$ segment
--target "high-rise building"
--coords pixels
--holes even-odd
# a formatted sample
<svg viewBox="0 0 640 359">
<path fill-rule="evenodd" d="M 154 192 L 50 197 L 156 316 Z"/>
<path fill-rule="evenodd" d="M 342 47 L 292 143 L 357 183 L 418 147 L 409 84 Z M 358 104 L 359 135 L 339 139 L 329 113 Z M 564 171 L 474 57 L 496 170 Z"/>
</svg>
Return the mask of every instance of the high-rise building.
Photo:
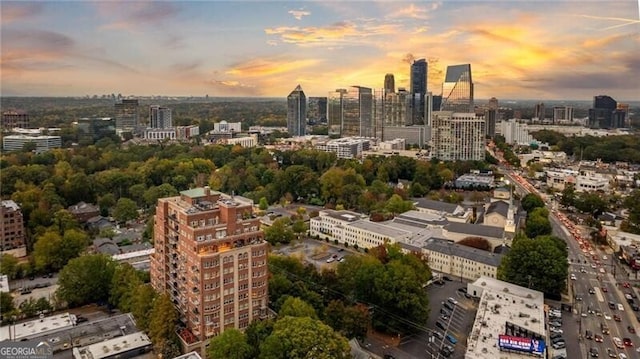
<svg viewBox="0 0 640 359">
<path fill-rule="evenodd" d="M 352 86 L 348 89 L 338 89 L 329 94 L 328 108 L 329 122 L 329 135 L 338 134 L 342 137 L 358 136 L 363 137 L 374 137 L 373 110 L 373 89 L 361 86 Z"/>
<path fill-rule="evenodd" d="M 155 252 L 151 258 L 150 278 L 152 286 L 160 293 L 167 293 L 179 312 L 180 320 L 186 329 L 179 334 L 187 351 L 204 348 L 207 339 L 220 334 L 228 328 L 245 329 L 253 319 L 266 318 L 268 302 L 268 270 L 267 259 L 268 245 L 260 228 L 260 220 L 253 212 L 253 202 L 249 199 L 223 194 L 205 187 L 182 191 L 179 196 L 158 199 L 154 221 L 154 242 Z"/>
<path fill-rule="evenodd" d="M 156 105 L 152 105 L 150 108 L 150 117 L 149 115 L 150 123 L 150 128 L 169 128 L 173 127 L 172 120 L 172 112 L 169 108 Z"/>
<path fill-rule="evenodd" d="M 617 101 L 609 96 L 603 95 L 594 96 L 593 106 L 588 113 L 588 123 L 590 128 L 617 128 L 618 123 L 614 123 L 613 113 L 617 108 Z"/>
<path fill-rule="evenodd" d="M 545 107 L 544 103 L 540 102 L 535 105 L 534 114 L 533 118 L 535 118 L 539 120 L 540 121 L 544 121 L 545 119 Z"/>
<path fill-rule="evenodd" d="M 474 113 L 474 91 L 470 64 L 447 66 L 445 78 L 443 85 L 441 111 L 450 111 L 464 113 Z"/>
<path fill-rule="evenodd" d="M 485 160 L 485 121 L 484 116 L 473 113 L 454 113 L 450 111 L 440 111 L 432 113 L 432 120 L 431 133 L 433 157 L 438 159 L 447 161 L 462 160 Z"/>
<path fill-rule="evenodd" d="M 497 98 L 493 97 L 490 99 L 489 100 L 488 105 L 488 109 L 493 110 L 498 110 L 499 106 L 499 102 Z"/>
<path fill-rule="evenodd" d="M 287 127 L 290 136 L 303 136 L 306 134 L 307 112 L 307 108 L 306 97 L 300 85 L 299 85 L 287 96 Z"/>
<path fill-rule="evenodd" d="M 327 123 L 327 97 L 309 97 L 307 105 L 307 119 L 310 124 Z"/>
<path fill-rule="evenodd" d="M 103 118 L 95 117 L 89 118 L 82 118 L 77 121 L 78 135 L 78 140 L 87 143 L 93 143 L 104 137 L 112 136 L 116 134 L 115 119 L 107 117 Z"/>
<path fill-rule="evenodd" d="M 409 93 L 403 88 L 399 88 L 397 93 L 387 93 L 385 97 L 383 113 L 383 126 L 406 126 L 412 124 L 411 113 L 411 99 Z"/>
<path fill-rule="evenodd" d="M 573 107 L 567 106 L 555 106 L 553 109 L 553 122 L 554 124 L 562 122 L 573 122 L 573 114 L 574 110 Z"/>
<path fill-rule="evenodd" d="M 425 120 L 424 116 L 425 112 L 425 98 L 427 91 L 427 69 L 428 65 L 425 59 L 419 59 L 412 63 L 410 71 L 410 84 L 411 106 L 411 114 L 412 124 L 424 124 Z"/>
<path fill-rule="evenodd" d="M 24 228 L 23 216 L 20 208 L 17 203 L 11 200 L 2 200 L 0 206 L 0 253 L 5 254 L 3 253 L 11 254 L 17 257 L 22 257 L 26 256 L 26 246 Z"/>
<path fill-rule="evenodd" d="M 2 113 L 2 119 L 1 126 L 3 130 L 9 130 L 13 128 L 29 128 L 29 117 L 28 113 L 22 110 L 18 110 L 14 111 L 6 111 Z"/>
<path fill-rule="evenodd" d="M 497 109 L 489 108 L 485 111 L 484 115 L 486 122 L 486 131 L 485 135 L 494 138 L 496 134 L 496 130 L 497 116 L 498 112 Z"/>
<path fill-rule="evenodd" d="M 115 118 L 115 122 L 116 130 L 123 131 L 129 131 L 134 130 L 137 128 L 139 121 L 139 103 L 137 99 L 122 99 L 121 102 L 115 104 L 115 109 L 116 113 Z"/>
<path fill-rule="evenodd" d="M 630 128 L 631 126 L 628 115 L 629 113 L 629 104 L 622 103 L 618 103 L 617 106 L 617 113 L 621 113 L 622 119 L 621 123 L 623 123 L 621 127 Z"/>
<path fill-rule="evenodd" d="M 384 82 L 384 93 L 387 94 L 394 93 L 395 91 L 395 84 L 394 75 L 390 73 L 385 75 Z"/>
</svg>

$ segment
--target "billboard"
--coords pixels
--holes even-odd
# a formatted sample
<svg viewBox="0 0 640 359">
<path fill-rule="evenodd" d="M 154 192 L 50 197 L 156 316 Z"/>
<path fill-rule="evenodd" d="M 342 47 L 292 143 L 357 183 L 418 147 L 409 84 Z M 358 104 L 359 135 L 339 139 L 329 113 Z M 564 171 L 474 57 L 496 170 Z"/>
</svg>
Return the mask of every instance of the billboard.
<svg viewBox="0 0 640 359">
<path fill-rule="evenodd" d="M 532 339 L 533 338 L 518 337 L 506 335 L 499 335 L 498 344 L 500 349 L 513 350 L 526 352 L 536 354 L 543 355 L 545 348 L 545 344 L 544 340 Z"/>
</svg>

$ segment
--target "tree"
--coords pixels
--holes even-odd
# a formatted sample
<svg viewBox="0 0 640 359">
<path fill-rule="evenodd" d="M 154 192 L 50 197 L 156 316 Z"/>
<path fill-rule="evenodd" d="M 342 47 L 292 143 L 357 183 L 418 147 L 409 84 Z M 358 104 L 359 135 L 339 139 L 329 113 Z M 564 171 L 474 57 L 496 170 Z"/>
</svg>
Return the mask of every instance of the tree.
<svg viewBox="0 0 640 359">
<path fill-rule="evenodd" d="M 59 209 L 61 210 L 56 211 L 54 215 L 54 225 L 59 234 L 62 235 L 64 234 L 66 230 L 73 229 L 79 229 L 79 225 L 75 217 L 68 210 L 64 209 Z"/>
<path fill-rule="evenodd" d="M 70 307 L 78 306 L 90 303 L 101 302 L 106 302 L 109 298 L 110 289 L 116 265 L 111 258 L 103 255 L 88 255 L 70 260 L 68 264 L 60 271 L 57 294 L 60 299 L 67 302 Z"/>
<path fill-rule="evenodd" d="M 267 197 L 261 197 L 259 201 L 259 209 L 263 211 L 268 209 L 269 206 L 268 201 L 266 198 Z"/>
<path fill-rule="evenodd" d="M 130 220 L 134 220 L 134 219 L 138 218 L 138 208 L 135 202 L 128 198 L 120 198 L 117 202 L 113 211 L 113 215 L 116 221 L 120 222 L 125 223 Z"/>
<path fill-rule="evenodd" d="M 228 328 L 221 334 L 211 339 L 207 351 L 207 357 L 210 359 L 247 359 L 251 358 L 252 347 L 247 342 L 247 338 L 245 334 L 234 328 Z"/>
<path fill-rule="evenodd" d="M 548 218 L 548 210 L 545 208 L 535 208 L 527 217 L 525 231 L 526 235 L 530 238 L 535 238 L 542 235 L 548 235 L 552 233 L 552 227 L 550 222 Z"/>
<path fill-rule="evenodd" d="M 562 191 L 562 196 L 560 200 L 560 204 L 566 207 L 568 207 L 575 206 L 576 198 L 575 186 L 571 183 L 567 183 Z"/>
<path fill-rule="evenodd" d="M 485 251 L 489 251 L 493 248 L 492 247 L 490 243 L 487 239 L 480 237 L 475 237 L 471 236 L 473 237 L 467 237 L 456 243 L 458 244 L 474 248 L 480 249 Z"/>
<path fill-rule="evenodd" d="M 316 319 L 318 318 L 314 308 L 303 300 L 299 298 L 290 296 L 285 300 L 280 309 L 278 313 L 279 317 L 289 316 L 300 317 L 310 317 Z"/>
<path fill-rule="evenodd" d="M 295 236 L 292 230 L 289 225 L 290 221 L 288 218 L 280 218 L 275 220 L 271 226 L 265 229 L 265 238 L 270 244 L 274 245 L 278 243 L 288 243 L 292 241 Z"/>
<path fill-rule="evenodd" d="M 136 287 L 132 298 L 131 311 L 139 328 L 144 331 L 148 330 L 150 319 L 149 314 L 151 311 L 157 294 L 150 284 L 143 284 Z"/>
<path fill-rule="evenodd" d="M 150 338 L 154 345 L 154 349 L 160 353 L 165 352 L 174 347 L 177 339 L 175 333 L 178 317 L 177 312 L 168 294 L 164 293 L 154 300 L 152 309 L 149 314 L 150 318 L 148 329 Z"/>
<path fill-rule="evenodd" d="M 128 263 L 120 263 L 115 269 L 112 280 L 109 300 L 110 304 L 119 309 L 124 313 L 132 311 L 133 302 L 136 290 L 142 283 L 135 268 Z"/>
<path fill-rule="evenodd" d="M 49 231 L 38 237 L 34 247 L 33 254 L 36 270 L 58 270 L 64 267 L 71 259 L 76 257 L 86 248 L 88 241 L 88 236 L 82 230 L 73 229 L 67 230 L 62 237 L 58 234 L 57 229 L 54 231 Z"/>
<path fill-rule="evenodd" d="M 292 317 L 288 316 L 278 320 L 275 324 L 273 331 L 260 346 L 260 359 L 281 359 L 286 354 L 286 358 L 291 359 L 306 359 L 310 358 L 319 359 L 330 359 L 351 358 L 350 349 L 347 339 L 337 333 L 329 326 L 316 319 L 305 317 Z"/>
<path fill-rule="evenodd" d="M 623 223 L 623 230 L 636 234 L 640 234 L 640 190 L 635 189 L 623 202 L 624 207 L 628 209 L 628 217 Z"/>
<path fill-rule="evenodd" d="M 362 307 L 354 306 L 349 307 L 344 305 L 343 301 L 337 300 L 332 300 L 327 306 L 325 310 L 325 317 L 324 322 L 331 326 L 335 330 L 339 332 L 347 338 L 357 338 L 361 339 L 366 337 L 367 330 L 370 322 L 370 318 L 367 309 Z"/>
<path fill-rule="evenodd" d="M 0 293 L 0 308 L 2 308 L 1 314 L 4 316 L 4 314 L 13 311 L 15 307 L 14 308 L 13 296 L 8 292 L 3 292 L 5 291 L 1 292 Z M 3 318 L 4 321 L 7 318 Z"/>
<path fill-rule="evenodd" d="M 527 193 L 524 197 L 521 202 L 522 206 L 525 211 L 529 213 L 530 212 L 534 209 L 537 208 L 541 208 L 545 207 L 545 204 L 543 200 L 537 195 L 532 193 Z"/>
<path fill-rule="evenodd" d="M 18 259 L 12 255 L 7 253 L 3 253 L 0 257 L 0 274 L 7 275 L 9 279 L 16 279 L 18 272 Z"/>
<path fill-rule="evenodd" d="M 394 194 L 387 202 L 384 208 L 389 212 L 394 214 L 398 214 L 406 212 L 414 208 L 413 201 L 406 201 L 401 198 L 398 194 Z"/>
<path fill-rule="evenodd" d="M 498 279 L 541 291 L 548 295 L 559 296 L 565 286 L 568 273 L 568 266 L 566 246 L 563 241 L 550 236 L 542 236 L 535 239 L 525 238 L 519 238 L 513 242 L 511 250 L 504 256 L 498 269 Z"/>
</svg>

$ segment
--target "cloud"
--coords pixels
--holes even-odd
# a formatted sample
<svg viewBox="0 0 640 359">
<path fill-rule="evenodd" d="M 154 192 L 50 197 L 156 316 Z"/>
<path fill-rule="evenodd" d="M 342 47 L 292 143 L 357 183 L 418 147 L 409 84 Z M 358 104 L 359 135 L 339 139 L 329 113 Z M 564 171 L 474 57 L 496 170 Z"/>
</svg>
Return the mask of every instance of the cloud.
<svg viewBox="0 0 640 359">
<path fill-rule="evenodd" d="M 150 2 L 136 1 L 121 2 L 119 1 L 102 1 L 95 3 L 98 11 L 103 17 L 113 21 L 101 27 L 104 29 L 117 29 L 132 30 L 141 25 L 161 24 L 178 14 L 180 10 L 174 3 L 157 1 L 148 1 Z"/>
<path fill-rule="evenodd" d="M 583 14 L 579 15 L 574 15 L 581 17 L 591 19 L 609 21 L 622 22 L 615 25 L 608 26 L 599 30 L 609 30 L 614 29 L 625 26 L 636 24 L 636 25 L 640 24 L 640 20 L 636 19 L 632 19 L 616 17 L 608 17 L 600 16 L 586 15 Z"/>
<path fill-rule="evenodd" d="M 232 66 L 232 68 L 226 71 L 226 74 L 244 77 L 258 77 L 267 76 L 289 72 L 302 69 L 317 64 L 320 60 L 312 59 L 285 61 L 281 61 L 274 59 L 257 59 Z"/>
<path fill-rule="evenodd" d="M 397 34 L 401 29 L 401 25 L 392 23 L 383 23 L 371 20 L 367 20 L 361 19 L 358 23 L 351 21 L 341 21 L 325 26 L 313 27 L 284 26 L 264 29 L 267 35 L 275 35 L 279 36 L 282 42 L 294 44 L 302 46 L 307 45 L 314 45 L 333 46 L 341 43 L 350 42 L 362 45 L 365 43 L 363 39 L 376 36 Z"/>
<path fill-rule="evenodd" d="M 441 5 L 441 3 L 435 2 L 431 4 L 424 4 L 427 6 L 417 6 L 414 4 L 410 4 L 407 6 L 399 9 L 395 11 L 388 15 L 389 18 L 408 18 L 420 20 L 428 20 L 430 17 L 429 13 L 434 10 L 438 9 Z"/>
<path fill-rule="evenodd" d="M 268 40 L 266 43 L 270 46 L 277 46 L 278 44 L 276 40 Z"/>
<path fill-rule="evenodd" d="M 7 24 L 13 22 L 17 20 L 23 20 L 27 18 L 33 17 L 42 13 L 43 7 L 43 3 L 29 3 L 7 2 L 0 3 L 0 8 L 1 20 L 3 24 Z"/>
<path fill-rule="evenodd" d="M 259 96 L 260 92 L 258 88 L 254 85 L 243 83 L 238 81 L 228 80 L 224 80 L 212 79 L 205 82 L 207 88 L 214 91 L 213 96 Z"/>
<path fill-rule="evenodd" d="M 289 10 L 288 13 L 292 15 L 295 19 L 300 20 L 305 16 L 307 16 L 311 15 L 311 12 L 302 10 Z"/>
<path fill-rule="evenodd" d="M 11 29 L 3 31 L 0 63 L 2 67 L 3 71 L 8 71 L 12 74 L 19 73 L 23 71 L 40 70 L 48 70 L 58 68 L 52 62 L 69 55 L 73 50 L 75 46 L 75 41 L 68 36 L 58 33 L 49 31 L 29 29 L 30 30 L 16 30 Z"/>
</svg>

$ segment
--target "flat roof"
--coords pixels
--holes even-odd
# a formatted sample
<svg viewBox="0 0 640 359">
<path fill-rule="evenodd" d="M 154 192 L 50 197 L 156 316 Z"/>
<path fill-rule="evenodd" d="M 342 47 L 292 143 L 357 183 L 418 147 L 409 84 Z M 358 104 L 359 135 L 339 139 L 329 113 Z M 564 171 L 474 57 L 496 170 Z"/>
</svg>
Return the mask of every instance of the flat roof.
<svg viewBox="0 0 640 359">
<path fill-rule="evenodd" d="M 351 223 L 350 222 L 349 226 L 377 233 L 384 236 L 388 237 L 391 239 L 396 239 L 410 234 L 410 232 L 388 226 L 380 223 L 372 222 L 368 220 L 363 220 Z"/>
<path fill-rule="evenodd" d="M 155 253 L 155 248 L 152 248 L 148 249 L 120 254 L 116 254 L 112 255 L 112 259 L 116 260 L 117 261 L 126 260 L 134 258 L 139 257 L 149 256 Z"/>
<path fill-rule="evenodd" d="M 43 335 L 47 333 L 72 327 L 76 320 L 75 315 L 68 313 L 60 314 L 46 317 L 12 325 L 7 325 L 0 328 L 0 341 L 5 340 L 17 340 L 25 337 Z"/>
<path fill-rule="evenodd" d="M 118 354 L 152 345 L 152 344 L 148 336 L 142 332 L 138 332 L 118 337 L 98 343 L 79 348 L 74 348 L 73 353 L 74 358 L 79 359 L 101 359 L 107 357 L 114 357 Z"/>
<path fill-rule="evenodd" d="M 424 248 L 430 251 L 446 254 L 471 260 L 477 262 L 496 267 L 500 265 L 502 255 L 487 251 L 458 244 L 448 240 L 439 238 L 430 238 L 423 247 Z"/>
<path fill-rule="evenodd" d="M 498 227 L 489 226 L 480 224 L 462 223 L 455 222 L 451 222 L 444 227 L 448 232 L 459 233 L 478 236 L 485 237 L 496 238 L 501 239 L 504 235 L 504 228 Z"/>
<path fill-rule="evenodd" d="M 472 330 L 468 337 L 465 358 L 484 359 L 507 358 L 520 358 L 531 357 L 531 354 L 505 351 L 501 351 L 497 344 L 499 335 L 525 336 L 521 332 L 525 330 L 536 334 L 542 338 L 546 338 L 544 326 L 544 293 L 488 277 L 482 276 L 472 283 L 468 284 L 468 292 L 473 295 L 474 291 L 482 290 L 479 304 Z"/>
<path fill-rule="evenodd" d="M 201 357 L 198 353 L 198 352 L 193 351 L 176 357 L 172 359 L 201 359 Z"/>
</svg>

